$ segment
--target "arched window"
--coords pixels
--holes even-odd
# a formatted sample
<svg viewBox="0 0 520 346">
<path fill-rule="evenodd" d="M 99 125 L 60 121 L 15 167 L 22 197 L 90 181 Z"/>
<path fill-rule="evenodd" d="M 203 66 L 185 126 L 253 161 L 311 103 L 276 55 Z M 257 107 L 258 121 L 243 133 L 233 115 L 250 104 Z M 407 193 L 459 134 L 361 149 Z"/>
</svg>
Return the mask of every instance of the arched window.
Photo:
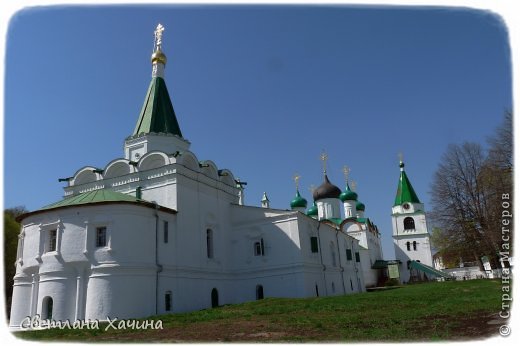
<svg viewBox="0 0 520 346">
<path fill-rule="evenodd" d="M 213 232 L 211 229 L 207 229 L 207 251 L 207 258 L 213 258 L 214 254 L 213 249 Z"/>
<path fill-rule="evenodd" d="M 264 294 L 263 287 L 262 285 L 257 285 L 256 288 L 256 299 L 259 300 L 264 298 Z"/>
<path fill-rule="evenodd" d="M 53 300 L 52 298 L 47 296 L 47 297 L 44 298 L 42 302 L 42 319 L 45 319 L 52 320 L 53 308 Z"/>
<path fill-rule="evenodd" d="M 410 241 L 406 242 L 407 251 L 410 251 L 410 242 L 408 242 Z"/>
<path fill-rule="evenodd" d="M 218 290 L 215 288 L 213 288 L 211 292 L 211 300 L 212 308 L 218 307 L 219 305 L 219 301 Z"/>
<path fill-rule="evenodd" d="M 332 262 L 332 266 L 336 267 L 336 257 L 334 243 L 332 242 L 330 242 L 330 249 Z"/>
<path fill-rule="evenodd" d="M 406 217 L 404 220 L 404 229 L 407 230 L 411 230 L 415 229 L 415 223 L 413 218 L 411 217 Z"/>
<path fill-rule="evenodd" d="M 416 251 L 417 251 L 417 242 L 415 241 L 413 241 L 413 250 Z"/>
</svg>

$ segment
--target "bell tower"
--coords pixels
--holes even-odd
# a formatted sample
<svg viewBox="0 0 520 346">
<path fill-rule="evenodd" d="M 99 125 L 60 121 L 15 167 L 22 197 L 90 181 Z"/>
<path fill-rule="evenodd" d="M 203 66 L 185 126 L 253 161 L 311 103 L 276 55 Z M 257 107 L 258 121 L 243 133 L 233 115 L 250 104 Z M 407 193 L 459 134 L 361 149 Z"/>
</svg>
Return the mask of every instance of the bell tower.
<svg viewBox="0 0 520 346">
<path fill-rule="evenodd" d="M 424 206 L 420 201 L 411 184 L 404 169 L 405 165 L 401 157 L 400 162 L 400 175 L 397 192 L 394 204 L 392 208 L 392 222 L 394 246 L 396 259 L 400 261 L 399 269 L 401 283 L 409 282 L 411 278 L 411 272 L 409 266 L 410 261 L 416 261 L 428 266 L 432 267 L 433 265 L 430 241 L 430 235 L 428 231 Z"/>
<path fill-rule="evenodd" d="M 162 49 L 162 38 L 164 27 L 159 23 L 154 32 L 154 48 L 151 56 L 152 70 L 152 79 L 147 92 L 136 126 L 132 135 L 126 138 L 124 148 L 125 154 L 125 158 L 131 161 L 137 161 L 148 152 L 156 150 L 162 151 L 168 153 L 181 152 L 189 149 L 190 142 L 183 138 L 164 78 L 164 72 L 167 59 Z"/>
</svg>

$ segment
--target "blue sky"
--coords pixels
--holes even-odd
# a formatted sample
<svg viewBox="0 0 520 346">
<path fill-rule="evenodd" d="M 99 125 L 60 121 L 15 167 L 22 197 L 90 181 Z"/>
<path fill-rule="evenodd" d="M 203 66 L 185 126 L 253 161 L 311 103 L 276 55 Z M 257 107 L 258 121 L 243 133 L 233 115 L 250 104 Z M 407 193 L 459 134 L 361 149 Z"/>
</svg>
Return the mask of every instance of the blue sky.
<svg viewBox="0 0 520 346">
<path fill-rule="evenodd" d="M 393 258 L 390 215 L 399 177 L 398 152 L 404 153 L 407 173 L 421 201 L 430 209 L 431 180 L 447 144 L 474 141 L 483 143 L 499 124 L 506 109 L 512 109 L 510 52 L 507 31 L 500 18 L 488 12 L 452 8 L 315 6 L 224 6 L 165 5 L 144 7 L 134 6 L 45 7 L 18 12 L 11 20 L 6 45 L 4 180 L 5 184 L 4 207 L 25 205 L 30 211 L 61 199 L 63 184 L 56 179 L 71 176 L 85 164 L 103 168 L 112 159 L 123 156 L 123 140 L 132 133 L 151 77 L 150 55 L 153 45 L 153 31 L 159 21 L 166 27 L 162 46 L 168 58 L 165 77 L 183 135 L 192 143 L 191 149 L 200 160 L 211 159 L 221 168 L 227 168 L 247 183 L 245 204 L 258 205 L 265 190 L 274 208 L 287 209 L 296 191 L 292 177 L 298 171 L 302 195 L 311 203 L 310 185 L 322 184 L 320 154 L 323 149 L 329 155 L 328 174 L 333 183 L 344 188 L 343 165 L 349 165 L 359 198 L 366 206 L 366 215 L 378 225 L 383 237 L 385 258 Z"/>
</svg>

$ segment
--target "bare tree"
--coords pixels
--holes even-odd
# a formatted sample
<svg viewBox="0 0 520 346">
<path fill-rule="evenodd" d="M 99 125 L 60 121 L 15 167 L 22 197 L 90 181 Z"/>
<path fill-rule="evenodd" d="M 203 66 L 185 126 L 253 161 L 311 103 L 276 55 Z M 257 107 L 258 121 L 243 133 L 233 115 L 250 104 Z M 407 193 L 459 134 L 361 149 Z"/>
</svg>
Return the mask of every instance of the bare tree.
<svg viewBox="0 0 520 346">
<path fill-rule="evenodd" d="M 498 267 L 498 254 L 501 248 L 502 235 L 501 231 L 503 212 L 502 199 L 505 194 L 512 194 L 512 171 L 513 167 L 512 154 L 512 113 L 507 112 L 503 123 L 489 140 L 490 148 L 487 154 L 480 144 L 467 142 L 460 145 L 449 145 L 434 176 L 434 180 L 432 185 L 433 221 L 440 229 L 434 241 L 446 262 L 452 263 L 461 259 L 465 261 L 477 261 L 481 263 L 482 256 L 487 256 L 494 268 Z"/>
</svg>

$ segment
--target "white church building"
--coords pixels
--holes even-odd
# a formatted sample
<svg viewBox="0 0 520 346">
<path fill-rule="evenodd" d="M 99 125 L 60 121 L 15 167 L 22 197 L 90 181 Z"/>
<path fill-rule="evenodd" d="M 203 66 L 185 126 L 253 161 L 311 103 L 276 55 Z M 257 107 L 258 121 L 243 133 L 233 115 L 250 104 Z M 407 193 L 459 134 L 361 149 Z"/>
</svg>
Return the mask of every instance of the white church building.
<svg viewBox="0 0 520 346">
<path fill-rule="evenodd" d="M 21 216 L 21 222 L 10 321 L 11 328 L 17 328 L 26 316 L 40 315 L 42 319 L 67 320 L 96 320 L 138 318 L 173 312 L 184 312 L 271 297 L 304 297 L 342 295 L 365 291 L 365 287 L 377 285 L 383 271 L 373 266 L 383 259 L 378 228 L 364 214 L 365 207 L 347 184 L 343 192 L 330 182 L 324 169 L 324 181 L 313 193 L 314 204 L 307 210 L 307 201 L 297 192 L 289 210 L 271 209 L 265 193 L 260 207 L 244 205 L 242 184 L 229 170 L 218 168 L 212 160 L 201 160 L 190 150 L 190 143 L 181 132 L 164 79 L 166 57 L 162 50 L 162 28 L 160 24 L 155 31 L 155 45 L 152 57 L 152 79 L 134 131 L 124 142 L 124 157 L 112 160 L 103 168 L 85 166 L 66 180 L 64 199 Z M 419 235 L 411 235 L 398 228 L 394 229 L 396 242 L 419 241 Z M 418 205 L 412 203 L 410 212 L 417 216 L 416 225 L 422 225 Z M 394 216 L 399 224 L 402 211 L 398 205 Z"/>
</svg>

